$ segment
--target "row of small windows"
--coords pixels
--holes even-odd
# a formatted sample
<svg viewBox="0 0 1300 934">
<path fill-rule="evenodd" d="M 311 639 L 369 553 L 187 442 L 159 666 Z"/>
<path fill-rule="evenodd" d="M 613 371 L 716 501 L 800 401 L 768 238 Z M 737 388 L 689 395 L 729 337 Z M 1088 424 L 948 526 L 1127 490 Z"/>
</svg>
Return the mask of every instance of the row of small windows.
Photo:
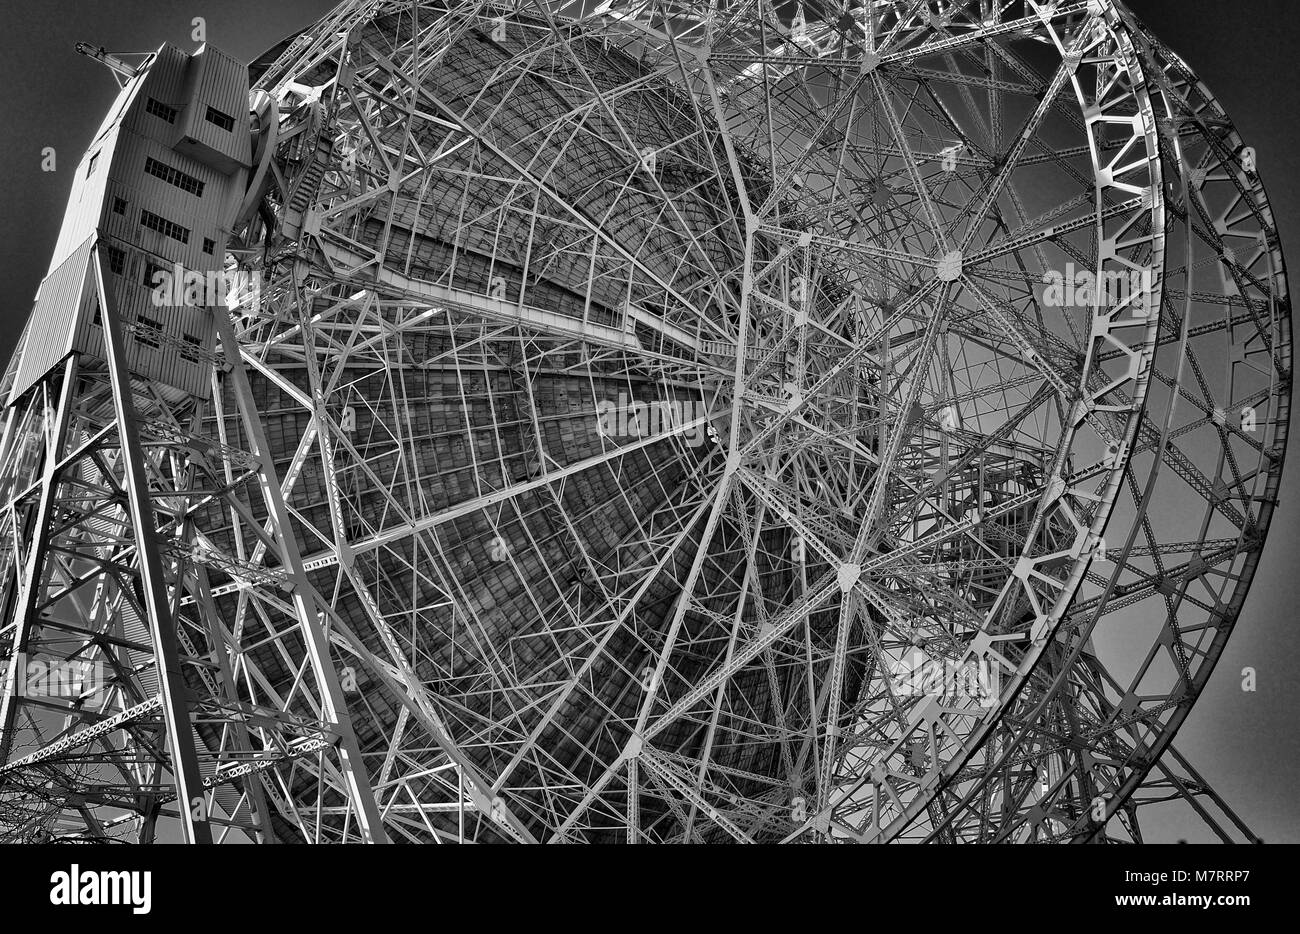
<svg viewBox="0 0 1300 934">
<path fill-rule="evenodd" d="M 145 209 L 141 209 L 140 225 L 163 234 L 184 244 L 188 244 L 190 233 L 189 229 L 159 216 Z"/>
<path fill-rule="evenodd" d="M 163 325 L 158 321 L 139 315 L 133 335 L 137 343 L 155 349 L 160 349 L 164 332 Z M 186 333 L 181 335 L 182 343 L 179 349 L 179 354 L 182 359 L 191 363 L 200 363 L 202 351 L 202 341 L 199 337 Z M 96 298 L 92 318 L 92 325 L 103 328 L 102 307 Z"/>
<path fill-rule="evenodd" d="M 126 268 L 126 252 L 120 248 L 107 243 L 100 243 L 100 250 L 107 260 L 108 266 L 111 272 L 117 275 L 124 275 Z M 156 288 L 159 282 L 158 273 L 163 272 L 169 276 L 173 274 L 173 270 L 150 259 L 146 259 L 142 267 L 141 285 L 151 289 Z M 205 252 L 212 252 L 207 247 L 212 241 L 205 239 Z"/>
<path fill-rule="evenodd" d="M 180 170 L 167 165 L 151 157 L 146 157 L 145 172 L 201 198 L 204 190 L 204 182 Z"/>
<path fill-rule="evenodd" d="M 112 210 L 116 214 L 125 216 L 127 211 L 128 203 L 124 198 L 114 196 Z M 212 255 L 215 250 L 215 241 L 211 238 L 204 237 L 202 241 L 202 250 L 205 254 Z M 181 242 L 187 242 L 188 236 L 188 232 L 183 228 L 178 229 L 185 231 L 186 239 Z M 141 222 L 147 226 L 152 226 L 149 224 L 145 224 L 143 217 Z M 151 215 L 153 218 L 157 215 Z"/>
<path fill-rule="evenodd" d="M 137 343 L 155 349 L 159 349 L 163 340 L 164 328 L 160 322 L 141 315 L 137 319 L 134 335 Z M 201 339 L 193 335 L 187 334 L 182 334 L 182 344 L 180 348 L 180 357 L 188 362 L 199 363 L 202 345 Z"/>
<path fill-rule="evenodd" d="M 149 96 L 146 102 L 145 111 L 164 120 L 169 124 L 174 123 L 177 113 L 175 109 Z"/>
<path fill-rule="evenodd" d="M 109 268 L 114 274 L 121 275 L 125 272 L 126 260 L 125 252 L 120 248 L 107 244 L 101 244 L 101 250 L 107 259 Z M 156 286 L 158 281 L 155 277 L 156 272 L 163 271 L 171 274 L 172 269 L 147 260 L 143 267 L 142 284 L 147 287 L 152 288 Z M 212 240 L 204 238 L 204 252 L 212 253 L 215 245 Z"/>
<path fill-rule="evenodd" d="M 155 349 L 160 349 L 164 329 L 161 323 L 140 315 L 137 320 L 133 335 L 137 343 Z M 202 351 L 202 339 L 187 333 L 182 335 L 182 344 L 179 349 L 179 354 L 182 359 L 191 363 L 200 363 Z M 102 307 L 96 298 L 92 318 L 93 326 L 103 328 Z"/>
<path fill-rule="evenodd" d="M 203 190 L 204 182 L 179 169 L 175 169 L 151 156 L 145 156 L 144 161 L 144 173 L 176 186 L 183 191 L 203 198 Z M 126 215 L 126 202 L 120 198 L 113 198 L 113 214 Z M 99 152 L 90 157 L 90 163 L 86 168 L 86 177 L 90 178 L 95 171 L 95 165 L 99 160 Z"/>
</svg>

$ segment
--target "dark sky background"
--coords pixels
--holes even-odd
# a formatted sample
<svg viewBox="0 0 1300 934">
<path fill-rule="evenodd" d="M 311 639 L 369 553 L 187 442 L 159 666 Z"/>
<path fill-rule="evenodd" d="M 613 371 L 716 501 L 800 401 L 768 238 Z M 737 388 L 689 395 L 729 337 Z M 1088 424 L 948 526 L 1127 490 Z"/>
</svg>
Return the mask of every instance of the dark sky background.
<svg viewBox="0 0 1300 934">
<path fill-rule="evenodd" d="M 166 41 L 191 49 L 192 18 L 204 17 L 209 42 L 247 61 L 289 33 L 310 24 L 334 4 L 328 0 L 113 0 L 41 0 L 3 18 L 0 82 L 8 90 L 0 99 L 0 177 L 5 181 L 0 216 L 0 359 L 7 362 L 53 251 L 75 167 L 117 89 L 106 68 L 74 52 L 80 40 L 117 52 L 148 52 Z M 1272 842 L 1300 842 L 1300 639 L 1295 638 L 1300 611 L 1300 464 L 1291 464 L 1282 487 L 1281 504 L 1251 596 L 1220 664 L 1176 744 L 1257 833 Z M 1197 71 L 1230 113 L 1247 144 L 1254 146 L 1294 275 L 1300 275 L 1300 138 L 1293 123 L 1300 114 L 1294 50 L 1300 46 L 1300 5 L 1293 0 L 1132 0 L 1130 6 Z M 1186 815 L 1170 813 L 1146 830 L 1151 841 L 1210 839 Z M 1241 691 L 1241 670 L 1248 665 L 1258 670 L 1258 692 Z M 41 171 L 42 149 L 53 146 L 58 156 L 56 172 Z"/>
</svg>

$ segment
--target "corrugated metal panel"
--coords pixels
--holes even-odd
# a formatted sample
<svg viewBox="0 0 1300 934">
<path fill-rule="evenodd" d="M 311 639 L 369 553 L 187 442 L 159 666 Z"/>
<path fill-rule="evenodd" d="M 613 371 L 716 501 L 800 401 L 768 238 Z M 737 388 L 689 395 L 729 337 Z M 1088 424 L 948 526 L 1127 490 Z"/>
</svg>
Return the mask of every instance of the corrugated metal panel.
<svg viewBox="0 0 1300 934">
<path fill-rule="evenodd" d="M 73 330 L 83 303 L 92 305 L 93 289 L 87 289 L 90 251 L 94 240 L 91 236 L 85 240 L 63 263 L 42 282 L 29 323 L 26 342 L 21 349 L 21 359 L 9 402 L 13 402 L 72 349 Z"/>
<path fill-rule="evenodd" d="M 85 154 L 75 170 L 75 175 L 60 233 L 47 275 L 57 267 L 80 246 L 98 225 L 106 185 L 114 158 L 117 133 L 110 131 L 105 137 L 97 141 Z"/>
<path fill-rule="evenodd" d="M 156 53 L 147 70 L 123 89 L 112 110 L 118 122 L 106 124 L 78 168 L 51 270 L 28 324 L 24 353 L 16 372 L 13 393 L 20 394 L 72 349 L 102 360 L 105 354 L 103 328 L 94 321 L 93 289 L 86 289 L 90 244 L 98 231 L 108 249 L 120 251 L 119 269 L 115 271 L 104 253 L 105 282 L 125 329 L 127 365 L 132 374 L 206 398 L 210 391 L 209 368 L 205 358 L 216 342 L 211 310 L 186 305 L 183 295 L 164 296 L 160 303 L 145 276 L 154 267 L 188 270 L 210 285 L 198 299 L 224 310 L 224 284 L 220 278 L 230 223 L 245 183 L 248 141 L 247 69 L 218 50 L 206 47 L 194 56 L 166 45 Z M 183 184 L 145 172 L 150 158 L 203 184 L 201 196 L 188 180 Z M 185 229 L 182 240 L 142 224 L 142 210 Z M 209 105 L 236 118 L 230 132 L 204 118 Z M 173 148 L 191 129 L 208 142 L 193 142 L 183 152 Z M 156 326 L 160 336 L 135 328 L 144 322 Z M 214 165 L 213 152 L 229 164 Z M 204 240 L 212 240 L 212 250 L 204 251 Z"/>
<path fill-rule="evenodd" d="M 249 165 L 251 158 L 247 74 L 245 66 L 215 48 L 204 46 L 190 58 L 186 76 L 186 108 L 182 118 L 184 127 L 182 139 L 175 148 L 229 172 Z M 207 118 L 209 107 L 230 121 L 229 129 Z"/>
<path fill-rule="evenodd" d="M 209 365 L 203 359 L 204 352 L 210 351 L 215 341 L 215 328 L 210 311 L 204 308 L 154 304 L 154 291 L 143 284 L 143 272 L 150 257 L 138 255 L 134 264 L 128 263 L 122 275 L 106 273 L 105 286 L 113 292 L 120 319 L 123 323 L 127 368 L 130 373 L 180 389 L 201 398 L 207 398 L 210 392 Z M 100 359 L 106 354 L 102 326 L 93 321 L 93 305 L 86 309 L 74 341 L 74 349 Z M 152 323 L 172 338 L 150 339 L 149 332 L 136 329 L 142 322 Z M 187 336 L 197 340 L 200 353 L 184 355 L 177 341 L 184 341 Z"/>
<path fill-rule="evenodd" d="M 165 44 L 159 49 L 142 78 L 140 94 L 150 96 L 176 110 L 178 115 L 185 105 L 184 86 L 186 67 L 189 57 L 187 53 L 177 47 Z M 142 108 L 132 107 L 131 113 L 124 116 L 123 125 L 137 131 L 149 126 L 168 126 L 167 133 L 173 137 L 179 131 L 179 124 L 175 121 L 169 124 L 164 120 Z"/>
<path fill-rule="evenodd" d="M 246 165 L 249 159 L 248 147 L 249 107 L 246 66 L 217 48 L 206 46 L 193 57 L 207 60 L 200 89 L 200 97 L 203 102 L 233 117 L 235 122 L 232 131 L 219 138 L 227 141 L 226 152 Z"/>
<path fill-rule="evenodd" d="M 3 395 L 7 398 L 14 385 L 20 366 L 24 348 L 31 328 L 30 319 L 20 335 L 4 371 L 3 388 Z"/>
<path fill-rule="evenodd" d="M 190 266 L 203 262 L 202 243 L 204 238 L 219 240 L 218 223 L 209 204 L 213 201 L 220 205 L 228 196 L 231 178 L 210 167 L 176 152 L 157 139 L 130 132 L 123 132 L 119 137 L 101 223 L 102 229 L 110 235 L 127 240 L 135 240 L 147 235 L 154 237 L 155 252 Z M 185 245 L 140 226 L 140 208 L 145 208 L 188 229 L 190 233 L 189 243 Z M 202 196 L 145 172 L 150 159 L 163 166 L 181 172 L 203 184 Z M 112 208 L 114 196 L 126 201 L 125 213 L 114 215 Z"/>
</svg>

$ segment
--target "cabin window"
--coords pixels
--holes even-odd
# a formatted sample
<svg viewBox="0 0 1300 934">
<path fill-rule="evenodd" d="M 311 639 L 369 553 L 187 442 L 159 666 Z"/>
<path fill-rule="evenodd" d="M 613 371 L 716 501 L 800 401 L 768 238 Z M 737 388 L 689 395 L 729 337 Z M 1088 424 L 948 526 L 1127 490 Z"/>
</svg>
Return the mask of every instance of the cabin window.
<svg viewBox="0 0 1300 934">
<path fill-rule="evenodd" d="M 121 275 L 125 268 L 125 254 L 123 250 L 112 246 L 104 245 L 102 249 L 108 261 L 108 265 L 111 271 L 116 274 Z"/>
<path fill-rule="evenodd" d="M 165 267 L 152 261 L 146 261 L 144 268 L 144 273 L 142 279 L 142 284 L 151 289 L 157 287 L 160 283 L 156 276 L 160 272 L 166 272 L 170 277 L 171 271 Z"/>
<path fill-rule="evenodd" d="M 142 316 L 138 318 L 135 332 L 135 336 L 138 343 L 156 349 L 160 346 L 159 338 L 163 330 L 161 323 Z"/>
<path fill-rule="evenodd" d="M 234 118 L 208 105 L 204 119 L 228 132 L 233 131 L 234 125 Z"/>
<path fill-rule="evenodd" d="M 178 169 L 174 168 L 151 157 L 146 157 L 145 172 L 183 190 L 201 197 L 204 189 L 204 182 Z"/>
<path fill-rule="evenodd" d="M 145 109 L 147 113 L 154 115 L 164 120 L 168 123 L 174 123 L 177 112 L 174 108 L 164 104 L 150 96 L 147 100 Z"/>
<path fill-rule="evenodd" d="M 140 221 L 141 225 L 149 229 L 154 230 L 168 237 L 184 244 L 188 243 L 190 231 L 186 228 L 142 208 Z"/>
<path fill-rule="evenodd" d="M 185 360 L 189 362 L 195 363 L 199 362 L 199 355 L 201 347 L 201 339 L 195 336 L 188 334 L 183 334 L 183 340 L 184 342 L 180 350 L 180 356 Z"/>
</svg>

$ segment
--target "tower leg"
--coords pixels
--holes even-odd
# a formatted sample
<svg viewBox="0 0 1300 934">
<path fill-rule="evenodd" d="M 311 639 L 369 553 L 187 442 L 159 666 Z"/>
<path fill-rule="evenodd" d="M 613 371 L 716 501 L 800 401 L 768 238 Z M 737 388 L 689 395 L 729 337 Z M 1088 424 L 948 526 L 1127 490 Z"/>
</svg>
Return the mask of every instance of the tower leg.
<svg viewBox="0 0 1300 934">
<path fill-rule="evenodd" d="M 186 843 L 212 843 L 212 837 L 205 795 L 194 742 L 187 690 L 180 667 L 175 622 L 170 609 L 135 413 L 115 297 L 105 286 L 98 244 L 93 251 L 92 269 L 103 318 L 107 361 L 112 385 L 132 524 L 135 531 L 144 600 L 153 641 L 162 696 L 164 721 L 178 801 L 177 813 Z"/>
</svg>

